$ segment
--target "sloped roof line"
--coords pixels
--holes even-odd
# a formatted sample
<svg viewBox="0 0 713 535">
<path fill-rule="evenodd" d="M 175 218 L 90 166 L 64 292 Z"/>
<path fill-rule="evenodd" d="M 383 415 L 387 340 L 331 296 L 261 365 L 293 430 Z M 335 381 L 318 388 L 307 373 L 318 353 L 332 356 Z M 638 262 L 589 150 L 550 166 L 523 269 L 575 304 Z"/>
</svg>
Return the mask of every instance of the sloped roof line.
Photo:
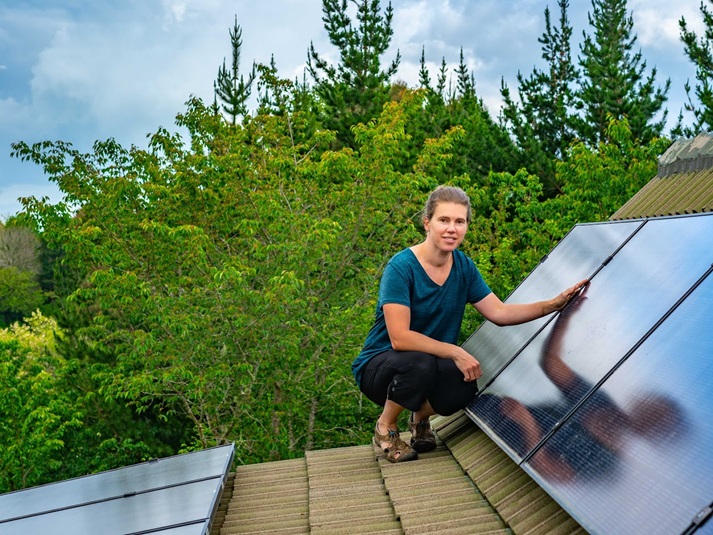
<svg viewBox="0 0 713 535">
<path fill-rule="evenodd" d="M 665 177 L 673 174 L 704 170 L 713 167 L 713 136 L 709 133 L 703 132 L 692 138 L 680 138 L 675 141 L 659 159 L 658 172 L 658 176 Z"/>
<path fill-rule="evenodd" d="M 609 220 L 636 219 L 700 213 L 713 210 L 713 134 L 702 133 L 692 139 L 678 138 L 659 159 L 658 174 L 611 216 Z"/>
</svg>

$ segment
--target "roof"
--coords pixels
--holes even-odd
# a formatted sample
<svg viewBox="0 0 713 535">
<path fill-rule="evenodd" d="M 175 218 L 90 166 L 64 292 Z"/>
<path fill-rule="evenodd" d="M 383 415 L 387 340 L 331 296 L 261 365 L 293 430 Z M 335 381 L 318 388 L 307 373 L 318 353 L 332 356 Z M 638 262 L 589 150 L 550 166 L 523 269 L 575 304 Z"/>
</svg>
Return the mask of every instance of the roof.
<svg viewBox="0 0 713 535">
<path fill-rule="evenodd" d="M 371 445 L 366 445 L 305 452 L 304 458 L 241 466 L 237 468 L 219 509 L 221 513 L 214 523 L 213 535 L 260 534 L 412 534 L 429 533 L 470 534 L 575 534 L 587 533 L 462 411 L 453 416 L 433 418 L 433 427 L 440 446 L 432 452 L 420 454 L 417 461 L 393 464 L 385 460 L 382 452 Z M 408 433 L 402 433 L 402 438 L 408 440 Z"/>
<path fill-rule="evenodd" d="M 702 133 L 692 139 L 678 138 L 659 159 L 658 174 L 614 214 L 610 219 L 616 220 L 665 216 L 709 212 L 713 210 L 713 135 L 706 133 Z"/>
</svg>

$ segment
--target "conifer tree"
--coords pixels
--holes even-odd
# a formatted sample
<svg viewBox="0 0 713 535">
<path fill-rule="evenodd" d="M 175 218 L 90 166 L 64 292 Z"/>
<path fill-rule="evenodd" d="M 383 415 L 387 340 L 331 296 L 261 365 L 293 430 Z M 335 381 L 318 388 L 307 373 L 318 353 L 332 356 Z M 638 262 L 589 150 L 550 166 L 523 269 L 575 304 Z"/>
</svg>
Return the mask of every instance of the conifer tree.
<svg viewBox="0 0 713 535">
<path fill-rule="evenodd" d="M 332 65 L 317 52 L 311 42 L 308 54 L 307 69 L 316 84 L 315 89 L 323 107 L 323 122 L 328 129 L 336 131 L 340 143 L 353 146 L 352 127 L 360 123 L 365 123 L 378 116 L 389 97 L 389 80 L 397 71 L 400 61 L 399 52 L 389 65 L 383 68 L 380 57 L 388 50 L 393 33 L 392 25 L 393 11 L 390 2 L 382 14 L 379 0 L 322 0 L 323 20 L 331 43 L 339 49 L 340 59 L 338 65 Z M 356 25 L 347 12 L 350 3 L 356 7 Z"/>
<path fill-rule="evenodd" d="M 422 47 L 422 52 L 420 60 L 419 79 L 419 86 L 424 89 L 432 90 L 430 74 L 426 66 L 425 53 L 425 47 Z"/>
<path fill-rule="evenodd" d="M 473 73 L 469 71 L 465 63 L 463 49 L 461 46 L 458 66 L 455 70 L 455 74 L 457 75 L 457 92 L 460 97 L 466 99 L 475 97 L 475 81 Z"/>
<path fill-rule="evenodd" d="M 461 48 L 458 65 L 453 71 L 455 78 L 455 87 L 441 93 L 445 89 L 446 68 L 444 60 L 440 71 L 438 85 L 439 97 L 443 102 L 445 118 L 439 122 L 443 131 L 455 126 L 464 128 L 465 136 L 455 143 L 453 163 L 450 171 L 456 174 L 467 174 L 473 182 L 481 184 L 490 171 L 514 171 L 519 163 L 516 149 L 504 128 L 494 120 L 482 100 L 477 93 L 474 73 L 469 69 L 465 60 L 463 49 Z"/>
<path fill-rule="evenodd" d="M 693 114 L 694 122 L 692 126 L 683 128 L 681 124 L 683 118 L 682 113 L 679 117 L 679 124 L 674 131 L 675 134 L 684 135 L 691 137 L 697 135 L 700 131 L 713 129 L 713 14 L 701 1 L 700 8 L 706 29 L 703 36 L 699 38 L 695 32 L 689 29 L 684 16 L 680 19 L 679 24 L 681 31 L 681 39 L 685 45 L 684 52 L 696 68 L 696 82 L 694 93 L 698 102 L 694 103 L 691 93 L 691 86 L 688 80 L 685 85 L 688 102 L 684 104 L 684 109 Z M 713 5 L 713 0 L 708 1 Z"/>
<path fill-rule="evenodd" d="M 605 139 L 610 116 L 614 119 L 627 118 L 634 138 L 645 144 L 661 134 L 665 124 L 667 112 L 663 109 L 670 86 L 670 79 L 666 80 L 663 89 L 655 85 L 656 67 L 646 76 L 646 64 L 640 51 L 633 53 L 637 38 L 633 31 L 633 18 L 627 10 L 627 0 L 592 0 L 592 11 L 588 15 L 588 21 L 593 30 L 593 35 L 584 34 L 584 40 L 580 47 L 581 55 L 578 61 L 582 71 L 582 82 L 578 97 L 583 110 L 583 116 L 580 122 L 578 132 L 583 141 L 594 144 Z"/>
<path fill-rule="evenodd" d="M 220 107 L 230 118 L 232 125 L 237 124 L 238 117 L 247 115 L 247 101 L 251 93 L 251 86 L 255 77 L 255 65 L 246 80 L 240 72 L 240 60 L 242 41 L 242 30 L 237 21 L 236 15 L 234 25 L 229 34 L 231 39 L 232 57 L 231 67 L 227 68 L 225 57 L 222 65 L 218 71 L 218 76 L 214 83 L 215 105 L 219 99 L 221 103 Z"/>
<path fill-rule="evenodd" d="M 445 92 L 447 81 L 447 64 L 444 57 L 442 59 L 441 66 L 438 73 L 436 91 L 440 96 L 445 98 Z"/>
<path fill-rule="evenodd" d="M 555 178 L 555 161 L 565 158 L 567 148 L 574 139 L 573 117 L 574 109 L 574 86 L 578 81 L 578 72 L 571 58 L 571 41 L 572 29 L 567 13 L 570 0 L 557 0 L 560 10 L 559 25 L 553 28 L 549 8 L 545 9 L 545 31 L 538 41 L 542 46 L 542 57 L 548 66 L 546 70 L 534 69 L 527 79 L 521 73 L 517 73 L 519 103 L 514 100 L 507 85 L 502 81 L 501 92 L 504 101 L 502 119 L 523 153 L 527 154 L 526 167 L 540 178 L 549 194 L 553 194 L 560 189 Z"/>
</svg>

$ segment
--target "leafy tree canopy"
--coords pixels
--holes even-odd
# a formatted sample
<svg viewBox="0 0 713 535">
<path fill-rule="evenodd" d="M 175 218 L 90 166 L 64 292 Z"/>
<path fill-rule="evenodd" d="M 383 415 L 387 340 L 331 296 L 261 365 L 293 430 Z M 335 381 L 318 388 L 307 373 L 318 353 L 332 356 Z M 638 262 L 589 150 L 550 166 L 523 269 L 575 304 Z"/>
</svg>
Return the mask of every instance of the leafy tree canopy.
<svg viewBox="0 0 713 535">
<path fill-rule="evenodd" d="M 339 142 L 353 147 L 353 135 L 350 129 L 360 123 L 365 123 L 378 116 L 389 95 L 389 81 L 397 71 L 400 61 L 400 53 L 384 69 L 381 58 L 389 47 L 393 33 L 392 25 L 393 11 L 390 2 L 382 13 L 379 0 L 322 0 L 323 19 L 330 41 L 339 50 L 340 60 L 337 65 L 333 65 L 322 57 L 311 43 L 308 54 L 307 70 L 315 83 L 315 89 L 323 107 L 322 120 L 325 127 L 336 132 Z M 356 9 L 356 25 L 352 20 L 348 12 L 351 3 Z"/>
<path fill-rule="evenodd" d="M 67 298 L 66 313 L 76 317 L 67 334 L 77 345 L 66 345 L 67 357 L 86 358 L 72 351 L 95 352 L 90 379 L 98 384 L 103 396 L 132 405 L 138 414 L 189 421 L 193 432 L 192 446 L 203 447 L 234 440 L 241 462 L 297 455 L 306 448 L 353 443 L 365 415 L 354 401 L 359 397 L 348 369 L 372 318 L 377 280 L 385 261 L 397 250 L 418 240 L 417 216 L 426 191 L 437 184 L 429 177 L 441 172 L 461 131 L 456 129 L 426 143 L 411 173 L 397 171 L 403 158 L 407 122 L 420 110 L 422 99 L 416 94 L 406 94 L 400 103 L 388 104 L 377 121 L 353 128 L 357 150 L 322 151 L 316 160 L 317 148 L 331 144 L 331 135 L 310 130 L 299 113 L 251 118 L 232 128 L 199 101 L 192 100 L 177 122 L 191 133 L 188 142 L 162 129 L 151 138 L 151 151 L 125 150 L 112 141 L 97 143 L 92 154 L 77 154 L 61 144 L 15 145 L 17 154 L 52 170 L 52 175 L 75 207 L 35 201 L 26 207 L 53 246 L 62 246 L 65 266 L 82 274 L 80 286 Z"/>
</svg>

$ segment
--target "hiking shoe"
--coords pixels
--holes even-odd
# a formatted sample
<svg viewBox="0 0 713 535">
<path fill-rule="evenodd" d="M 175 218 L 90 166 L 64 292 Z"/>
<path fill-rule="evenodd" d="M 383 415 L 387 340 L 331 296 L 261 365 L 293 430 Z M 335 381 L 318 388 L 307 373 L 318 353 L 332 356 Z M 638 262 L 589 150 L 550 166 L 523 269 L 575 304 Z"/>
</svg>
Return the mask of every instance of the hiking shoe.
<svg viewBox="0 0 713 535">
<path fill-rule="evenodd" d="M 394 463 L 403 462 L 417 459 L 418 453 L 402 440 L 397 429 L 387 429 L 387 434 L 380 434 L 377 421 L 373 440 L 376 447 L 383 450 L 385 457 L 389 462 Z M 384 442 L 389 444 L 385 447 L 381 447 Z"/>
<path fill-rule="evenodd" d="M 437 446 L 435 436 L 431 428 L 430 421 L 427 419 L 414 423 L 412 414 L 409 420 L 409 429 L 412 436 L 410 442 L 413 449 L 420 453 L 424 453 L 434 450 Z"/>
</svg>

